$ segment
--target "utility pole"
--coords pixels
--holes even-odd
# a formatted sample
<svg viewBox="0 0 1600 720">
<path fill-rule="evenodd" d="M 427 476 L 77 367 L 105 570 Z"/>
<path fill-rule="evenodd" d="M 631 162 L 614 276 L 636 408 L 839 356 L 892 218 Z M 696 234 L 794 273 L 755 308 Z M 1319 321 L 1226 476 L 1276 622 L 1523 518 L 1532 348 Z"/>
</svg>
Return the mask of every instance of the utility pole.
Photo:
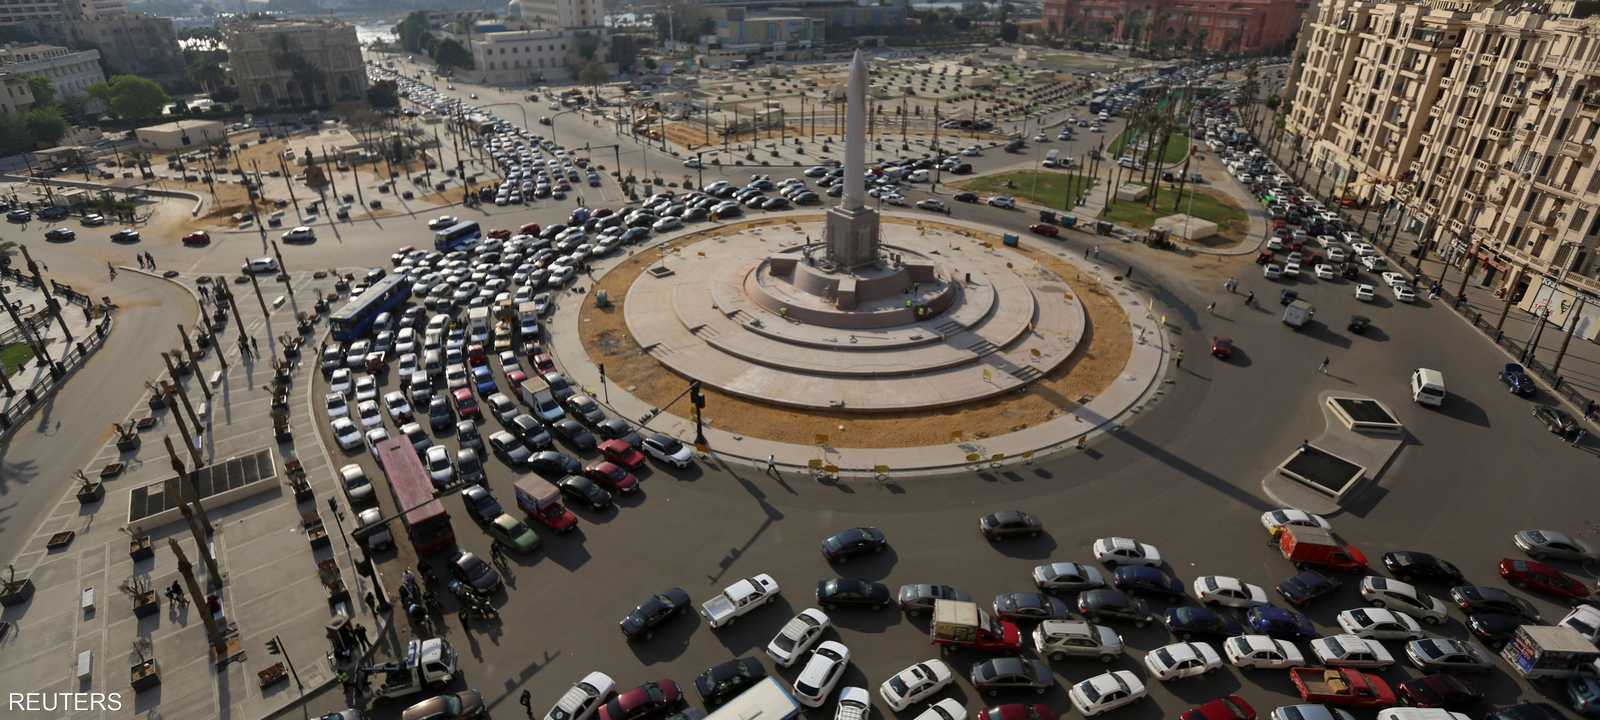
<svg viewBox="0 0 1600 720">
<path fill-rule="evenodd" d="M 215 620 L 206 604 L 206 600 L 194 576 L 193 567 L 174 538 L 168 537 L 169 546 L 178 559 L 179 572 L 183 578 L 205 627 L 208 641 L 211 645 L 214 655 L 220 660 L 226 657 L 227 645 Z"/>
<path fill-rule="evenodd" d="M 264 300 L 259 284 L 256 273 L 252 272 L 247 274 L 253 288 L 259 304 L 264 314 L 269 312 Z M 243 331 L 241 327 L 241 335 L 243 335 Z"/>
<path fill-rule="evenodd" d="M 1559 376 L 1560 367 L 1576 329 L 1583 310 L 1587 301 L 1587 295 L 1579 295 L 1577 303 L 1573 310 L 1568 313 L 1569 323 L 1551 369 L 1551 374 Z"/>
<path fill-rule="evenodd" d="M 295 299 L 289 275 L 277 242 L 275 239 L 271 244 L 274 254 L 277 259 L 279 267 L 279 271 L 277 276 L 283 286 L 290 301 L 294 302 Z"/>
<path fill-rule="evenodd" d="M 184 386 L 179 379 L 172 359 L 168 352 L 162 351 L 160 355 L 169 373 L 169 377 L 177 392 L 191 423 L 195 430 L 194 434 L 198 440 L 201 433 L 201 424 L 191 404 Z"/>
<path fill-rule="evenodd" d="M 179 401 L 173 389 L 162 384 L 163 396 L 166 405 L 171 410 L 170 414 L 178 428 L 193 462 L 199 466 L 200 460 L 195 444 L 184 419 L 183 414 L 177 407 Z"/>
<path fill-rule="evenodd" d="M 177 325 L 183 345 L 189 361 L 193 368 L 193 372 L 198 374 L 199 370 L 198 359 L 183 324 L 179 323 Z M 198 383 L 203 392 L 205 397 L 208 402 L 213 398 L 208 383 L 202 381 Z"/>
</svg>

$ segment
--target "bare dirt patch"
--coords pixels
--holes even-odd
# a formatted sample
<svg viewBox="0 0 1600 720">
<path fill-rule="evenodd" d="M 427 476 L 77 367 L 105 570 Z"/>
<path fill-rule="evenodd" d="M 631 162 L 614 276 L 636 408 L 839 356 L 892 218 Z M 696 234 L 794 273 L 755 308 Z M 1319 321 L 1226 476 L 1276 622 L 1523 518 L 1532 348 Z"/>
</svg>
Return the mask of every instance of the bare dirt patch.
<svg viewBox="0 0 1600 720">
<path fill-rule="evenodd" d="M 1084 336 L 1069 360 L 1019 394 L 985 400 L 957 408 L 901 413 L 864 414 L 797 410 L 763 405 L 707 388 L 706 420 L 709 425 L 734 433 L 799 444 L 813 444 L 817 435 L 829 435 L 830 445 L 840 447 L 910 447 L 951 443 L 951 430 L 962 429 L 968 439 L 995 436 L 1040 424 L 1071 410 L 1106 389 L 1119 376 L 1131 352 L 1132 338 L 1127 318 L 1111 292 L 1071 264 L 1047 252 L 1023 246 L 1020 252 L 1070 285 L 1086 309 L 1087 323 Z M 586 302 L 579 313 L 580 336 L 589 360 L 604 363 L 608 379 L 647 403 L 686 418 L 692 414 L 687 397 L 679 398 L 687 382 L 644 352 L 626 328 L 624 309 L 628 288 L 665 250 L 761 226 L 819 221 L 821 216 L 766 219 L 708 230 L 633 255 L 602 277 L 593 289 L 607 292 L 613 306 L 603 309 Z M 883 221 L 926 226 L 971 237 L 976 241 L 999 244 L 1000 236 L 953 225 L 888 217 Z"/>
</svg>

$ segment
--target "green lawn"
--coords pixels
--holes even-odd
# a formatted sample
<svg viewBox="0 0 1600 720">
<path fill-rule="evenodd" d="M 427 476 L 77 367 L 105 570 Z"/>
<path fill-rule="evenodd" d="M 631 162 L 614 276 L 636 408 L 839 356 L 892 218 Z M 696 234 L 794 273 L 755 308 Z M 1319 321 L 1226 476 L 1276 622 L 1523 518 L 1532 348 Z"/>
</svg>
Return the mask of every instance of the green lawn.
<svg viewBox="0 0 1600 720">
<path fill-rule="evenodd" d="M 1248 217 L 1244 210 L 1229 198 L 1206 190 L 1185 189 L 1177 210 L 1173 209 L 1177 190 L 1164 185 L 1157 199 L 1157 210 L 1151 211 L 1146 202 L 1131 202 L 1118 200 L 1101 214 L 1102 219 L 1137 228 L 1148 228 L 1159 218 L 1178 213 L 1186 214 L 1217 223 L 1219 236 L 1235 241 L 1243 239 L 1248 231 Z"/>
<path fill-rule="evenodd" d="M 1161 164 L 1171 164 L 1183 160 L 1188 151 L 1189 139 L 1186 133 L 1180 130 L 1174 130 L 1170 132 L 1165 152 L 1161 159 Z M 1131 149 L 1137 146 L 1140 133 L 1135 132 L 1132 128 L 1126 128 L 1111 144 L 1108 149 L 1109 156 L 1113 159 L 1122 155 L 1125 145 Z"/>
<path fill-rule="evenodd" d="M 1015 171 L 982 177 L 959 183 L 958 187 L 982 193 L 1011 195 L 1047 207 L 1060 209 L 1075 206 L 1078 200 L 1095 185 L 1095 179 L 1073 173 L 1049 171 Z M 1015 187 L 1008 188 L 1006 184 L 1009 180 Z"/>
<path fill-rule="evenodd" d="M 26 362 L 34 356 L 32 349 L 27 343 L 19 342 L 0 346 L 0 373 L 9 376 L 17 372 L 22 366 Z"/>
</svg>

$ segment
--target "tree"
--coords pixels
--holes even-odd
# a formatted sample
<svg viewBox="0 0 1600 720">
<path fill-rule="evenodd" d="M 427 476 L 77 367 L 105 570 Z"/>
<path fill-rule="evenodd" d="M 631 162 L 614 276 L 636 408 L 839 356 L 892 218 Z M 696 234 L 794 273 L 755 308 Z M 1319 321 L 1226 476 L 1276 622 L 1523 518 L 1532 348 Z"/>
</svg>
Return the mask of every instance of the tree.
<svg viewBox="0 0 1600 720">
<path fill-rule="evenodd" d="M 31 109 L 24 117 L 24 122 L 35 144 L 49 145 L 53 146 L 58 143 L 65 133 L 67 128 L 67 123 L 60 111 L 52 107 L 44 107 Z"/>
<path fill-rule="evenodd" d="M 447 38 L 436 45 L 433 50 L 433 59 L 441 67 L 457 67 L 470 70 L 474 65 L 474 61 L 470 52 L 457 40 L 453 38 Z"/>
<path fill-rule="evenodd" d="M 600 38 L 596 35 L 592 33 L 584 31 L 579 31 L 575 36 L 575 49 L 579 58 L 586 62 L 593 61 L 596 57 L 600 44 Z"/>
<path fill-rule="evenodd" d="M 228 75 L 219 62 L 207 59 L 195 64 L 190 65 L 187 70 L 188 77 L 198 85 L 208 94 L 213 94 L 222 88 L 227 86 Z"/>
<path fill-rule="evenodd" d="M 642 64 L 645 69 L 653 72 L 658 69 L 659 65 L 658 61 L 653 57 L 648 56 L 642 59 Z"/>
<path fill-rule="evenodd" d="M 591 86 L 592 88 L 610 81 L 610 76 L 604 65 L 598 62 L 591 61 L 584 65 L 579 75 L 579 80 L 582 84 Z"/>
<path fill-rule="evenodd" d="M 430 27 L 425 11 L 413 11 L 406 16 L 393 30 L 403 48 L 412 53 L 421 53 L 426 54 L 432 46 Z"/>
<path fill-rule="evenodd" d="M 31 75 L 26 79 L 36 107 L 48 107 L 54 103 L 56 96 L 56 90 L 52 81 L 43 76 Z"/>
<path fill-rule="evenodd" d="M 92 84 L 88 89 L 89 95 L 104 102 L 114 114 L 126 119 L 141 119 L 158 115 L 170 99 L 165 92 L 156 82 L 133 75 L 116 75 L 109 81 Z"/>
<path fill-rule="evenodd" d="M 34 147 L 33 138 L 22 116 L 18 114 L 0 114 L 0 155 L 6 156 L 32 151 Z"/>
<path fill-rule="evenodd" d="M 375 109 L 390 109 L 399 107 L 399 99 L 396 82 L 392 80 L 381 80 L 373 83 L 368 87 L 367 96 L 369 105 Z"/>
</svg>

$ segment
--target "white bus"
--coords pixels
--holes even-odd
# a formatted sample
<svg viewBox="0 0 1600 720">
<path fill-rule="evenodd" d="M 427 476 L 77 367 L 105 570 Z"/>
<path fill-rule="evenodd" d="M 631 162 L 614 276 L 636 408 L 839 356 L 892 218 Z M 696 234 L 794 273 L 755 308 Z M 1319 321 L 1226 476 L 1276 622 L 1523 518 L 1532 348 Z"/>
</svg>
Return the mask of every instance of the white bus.
<svg viewBox="0 0 1600 720">
<path fill-rule="evenodd" d="M 732 700 L 707 715 L 706 720 L 795 720 L 801 716 L 801 708 L 779 678 L 769 677 L 741 693 Z"/>
</svg>

